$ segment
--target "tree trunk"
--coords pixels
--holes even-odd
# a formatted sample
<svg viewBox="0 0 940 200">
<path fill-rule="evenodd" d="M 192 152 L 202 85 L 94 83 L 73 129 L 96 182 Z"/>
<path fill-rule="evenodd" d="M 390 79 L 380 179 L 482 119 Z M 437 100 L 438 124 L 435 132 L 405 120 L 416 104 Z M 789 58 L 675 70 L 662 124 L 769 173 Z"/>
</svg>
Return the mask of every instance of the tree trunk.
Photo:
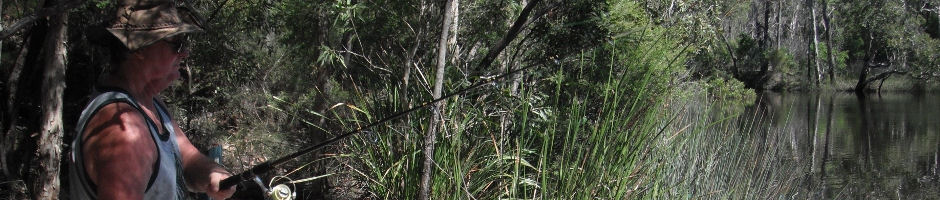
<svg viewBox="0 0 940 200">
<path fill-rule="evenodd" d="M 858 77 L 858 81 L 855 88 L 855 93 L 858 95 L 863 95 L 867 86 L 865 80 L 869 71 L 869 69 L 867 65 L 863 65 Z"/>
<path fill-rule="evenodd" d="M 6 164 L 6 156 L 7 148 L 12 145 L 7 144 L 8 141 L 11 141 L 7 137 L 6 131 L 6 127 L 7 120 L 12 120 L 12 118 L 8 118 L 8 112 L 3 112 L 5 113 L 0 113 L 0 139 L 4 140 L 0 142 L 0 172 L 5 177 L 9 177 L 9 171 Z M 17 70 L 14 65 L 14 69 L 9 72 L 9 74 L 3 74 L 3 77 L 14 77 L 14 74 L 16 74 L 17 78 L 19 73 L 12 73 Z M 13 106 L 6 107 L 8 102 L 4 102 L 0 108 L 4 108 L 0 111 L 7 111 L 7 108 L 12 108 Z M 16 95 L 8 93 L 7 101 L 12 101 L 15 96 Z M 0 16 L 2 16 L 3 6 L 3 1 L 0 1 Z M 2 23 L 0 23 L 0 32 L 2 32 L 4 27 Z M 2 44 L 3 40 L 0 40 L 0 49 L 2 49 Z M 8 86 L 14 83 L 6 82 L 4 83 Z M 2 63 L 2 57 L 0 57 L 0 63 Z M 2 72 L 6 72 L 5 70 Z"/>
<path fill-rule="evenodd" d="M 813 41 L 814 45 L 814 52 L 813 61 L 815 65 L 816 69 L 816 78 L 815 83 L 818 88 L 818 86 L 823 76 L 822 74 L 818 59 L 819 55 L 818 34 L 816 23 L 817 24 L 815 4 L 815 0 L 810 0 L 810 5 L 812 16 Z"/>
<path fill-rule="evenodd" d="M 454 1 L 451 7 L 451 11 L 453 12 L 451 22 L 452 20 L 452 24 L 450 25 L 451 29 L 449 33 L 450 38 L 448 40 L 448 47 L 452 48 L 452 52 L 455 56 L 450 56 L 451 60 L 450 63 L 454 66 L 458 66 L 462 65 L 459 62 L 460 56 L 456 56 L 456 55 L 460 55 L 461 47 L 457 43 L 458 31 L 457 27 L 459 26 L 459 1 Z"/>
<path fill-rule="evenodd" d="M 780 17 L 783 10 L 781 4 L 782 6 L 781 0 L 777 0 L 777 12 L 775 13 L 776 33 L 776 44 L 775 49 L 779 49 L 781 45 L 781 27 Z"/>
<path fill-rule="evenodd" d="M 812 46 L 813 46 L 812 40 L 806 39 L 808 35 L 812 34 L 810 29 L 804 26 L 802 30 L 803 36 L 804 40 L 806 43 L 805 53 L 806 57 L 805 61 L 806 79 L 807 81 L 811 81 L 815 79 L 814 76 L 815 75 L 813 65 L 813 59 L 815 59 L 815 56 L 813 56 Z M 811 0 L 805 0 L 804 3 L 807 8 L 811 10 Z M 806 22 L 812 19 L 810 18 L 805 18 Z M 810 21 L 806 23 L 811 23 Z"/>
<path fill-rule="evenodd" d="M 769 37 L 768 36 L 769 26 L 770 6 L 771 2 L 769 0 L 764 2 L 764 13 L 763 26 L 760 27 L 761 34 L 760 37 L 759 50 L 766 53 L 766 49 Z M 770 72 L 771 68 L 769 62 L 766 57 L 761 59 L 762 71 L 764 75 Z M 764 55 L 763 53 L 760 55 Z"/>
<path fill-rule="evenodd" d="M 864 96 L 864 93 L 867 88 L 867 83 L 866 79 L 867 79 L 870 68 L 868 63 L 872 63 L 876 53 L 872 51 L 873 46 L 872 43 L 874 39 L 873 33 L 868 32 L 869 38 L 868 37 L 867 48 L 865 54 L 864 62 L 861 67 L 859 74 L 858 79 L 855 89 L 856 95 L 860 97 Z"/>
<path fill-rule="evenodd" d="M 0 1 L 0 16 L 4 16 L 2 15 L 3 7 L 3 1 Z M 2 32 L 4 28 L 2 23 L 0 23 L 0 32 Z M 0 50 L 2 50 L 2 48 L 3 40 L 0 40 Z M 0 63 L 2 63 L 2 54 L 0 54 Z M 2 116 L 1 118 L 0 116 L 0 122 L 4 121 L 3 120 Z M 2 162 L 1 160 L 0 162 Z"/>
<path fill-rule="evenodd" d="M 424 159 L 420 183 L 420 189 L 418 199 L 425 200 L 430 199 L 430 189 L 432 172 L 432 168 L 436 139 L 437 130 L 441 122 L 443 102 L 438 102 L 431 106 L 432 113 L 424 143 Z M 441 35 L 438 47 L 437 64 L 436 74 L 432 96 L 434 100 L 441 97 L 446 66 L 449 35 L 454 17 L 454 9 L 457 0 L 450 0 L 445 5 L 444 11 L 445 13 L 443 22 Z"/>
<path fill-rule="evenodd" d="M 823 0 L 823 18 L 825 29 L 825 37 L 827 48 L 827 61 L 829 68 L 828 72 L 830 84 L 834 84 L 834 57 L 832 49 L 833 49 L 831 38 L 832 38 L 831 33 L 831 27 L 830 18 L 828 12 L 828 0 Z"/>
<path fill-rule="evenodd" d="M 866 55 L 866 57 L 865 62 L 867 63 L 862 64 L 859 74 L 857 83 L 855 87 L 855 91 L 856 95 L 863 96 L 865 91 L 867 88 L 867 84 L 866 80 L 870 69 L 868 64 L 870 55 Z M 871 54 L 869 53 L 871 52 L 867 53 L 865 54 Z"/>
<path fill-rule="evenodd" d="M 795 56 L 795 52 L 799 47 L 799 46 L 793 44 L 800 42 L 797 38 L 800 31 L 797 31 L 799 26 L 800 26 L 799 21 L 800 23 L 800 17 L 802 14 L 802 6 L 796 6 L 795 10 L 792 15 L 790 20 L 791 20 L 788 30 L 789 34 L 788 39 L 788 48 L 794 50 L 794 54 Z"/>
<path fill-rule="evenodd" d="M 38 141 L 38 179 L 35 185 L 31 188 L 33 199 L 58 199 L 60 185 L 59 177 L 63 131 L 62 116 L 62 98 L 65 85 L 64 79 L 65 75 L 66 49 L 66 22 L 68 18 L 68 13 L 64 12 L 59 15 L 52 16 L 50 20 L 50 27 L 43 50 L 44 66 L 41 103 L 42 101 L 42 109 L 40 135 Z"/>
</svg>

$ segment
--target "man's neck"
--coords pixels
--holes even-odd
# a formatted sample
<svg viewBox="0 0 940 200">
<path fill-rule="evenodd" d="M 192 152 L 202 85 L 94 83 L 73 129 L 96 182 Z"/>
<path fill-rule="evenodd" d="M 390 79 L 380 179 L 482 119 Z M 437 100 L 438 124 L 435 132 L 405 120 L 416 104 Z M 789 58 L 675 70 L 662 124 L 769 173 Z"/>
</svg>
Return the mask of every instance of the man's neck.
<svg viewBox="0 0 940 200">
<path fill-rule="evenodd" d="M 120 88 L 128 92 L 132 97 L 138 101 L 138 104 L 147 108 L 153 108 L 153 102 L 152 100 L 156 94 L 147 90 L 145 83 L 130 81 L 125 77 L 129 74 L 125 74 L 125 76 L 118 75 L 109 75 L 104 78 L 101 85 L 109 87 L 113 87 Z"/>
</svg>

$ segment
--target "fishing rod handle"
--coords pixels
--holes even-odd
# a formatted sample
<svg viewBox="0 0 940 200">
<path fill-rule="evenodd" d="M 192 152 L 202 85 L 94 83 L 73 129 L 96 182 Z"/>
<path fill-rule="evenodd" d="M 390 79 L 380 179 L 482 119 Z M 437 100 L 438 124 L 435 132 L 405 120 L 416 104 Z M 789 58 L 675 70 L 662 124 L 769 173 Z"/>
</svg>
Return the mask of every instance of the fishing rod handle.
<svg viewBox="0 0 940 200">
<path fill-rule="evenodd" d="M 222 180 L 220 184 L 220 189 L 226 189 L 231 187 L 239 183 L 245 179 L 240 178 L 242 177 L 237 175 L 236 176 L 232 176 Z"/>
<path fill-rule="evenodd" d="M 250 169 L 238 174 L 234 175 L 222 180 L 220 183 L 220 189 L 226 189 L 236 185 L 241 182 L 245 180 L 249 180 L 255 175 L 264 173 L 274 168 L 269 162 L 265 162 L 260 164 L 259 164 Z"/>
</svg>

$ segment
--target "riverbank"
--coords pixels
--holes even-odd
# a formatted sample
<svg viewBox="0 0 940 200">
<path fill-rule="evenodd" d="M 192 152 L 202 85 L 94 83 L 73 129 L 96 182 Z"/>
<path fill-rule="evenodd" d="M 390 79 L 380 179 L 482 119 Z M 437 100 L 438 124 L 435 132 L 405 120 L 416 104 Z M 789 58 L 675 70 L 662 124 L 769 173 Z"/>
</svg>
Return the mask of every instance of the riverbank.
<svg viewBox="0 0 940 200">
<path fill-rule="evenodd" d="M 781 81 L 781 89 L 773 91 L 780 92 L 796 92 L 819 91 L 827 91 L 854 92 L 858 81 L 857 77 L 852 77 L 836 76 L 834 81 L 830 82 L 828 78 L 824 79 L 818 86 L 810 81 L 802 80 L 805 78 L 787 77 L 786 80 Z M 932 81 L 916 80 L 908 77 L 900 76 L 895 76 L 882 81 L 877 81 L 870 84 L 868 92 L 896 92 L 919 93 L 931 93 L 940 92 L 940 82 L 936 81 Z"/>
</svg>

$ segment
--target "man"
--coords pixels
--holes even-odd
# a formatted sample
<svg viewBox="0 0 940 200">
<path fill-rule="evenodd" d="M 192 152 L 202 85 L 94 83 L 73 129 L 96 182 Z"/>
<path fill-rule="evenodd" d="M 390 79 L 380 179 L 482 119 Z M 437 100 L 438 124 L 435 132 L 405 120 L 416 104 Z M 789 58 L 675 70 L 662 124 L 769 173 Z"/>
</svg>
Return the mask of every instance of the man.
<svg viewBox="0 0 940 200">
<path fill-rule="evenodd" d="M 98 84 L 100 93 L 84 110 L 77 125 L 77 133 L 73 142 L 69 173 L 70 174 L 71 199 L 185 199 L 186 191 L 204 192 L 214 199 L 227 199 L 234 193 L 234 188 L 219 188 L 219 183 L 231 174 L 198 151 L 192 144 L 168 112 L 158 94 L 179 78 L 180 61 L 188 56 L 185 34 L 202 31 L 200 21 L 192 11 L 172 0 L 118 0 L 115 20 L 108 29 L 111 39 L 112 62 L 111 68 Z"/>
</svg>

